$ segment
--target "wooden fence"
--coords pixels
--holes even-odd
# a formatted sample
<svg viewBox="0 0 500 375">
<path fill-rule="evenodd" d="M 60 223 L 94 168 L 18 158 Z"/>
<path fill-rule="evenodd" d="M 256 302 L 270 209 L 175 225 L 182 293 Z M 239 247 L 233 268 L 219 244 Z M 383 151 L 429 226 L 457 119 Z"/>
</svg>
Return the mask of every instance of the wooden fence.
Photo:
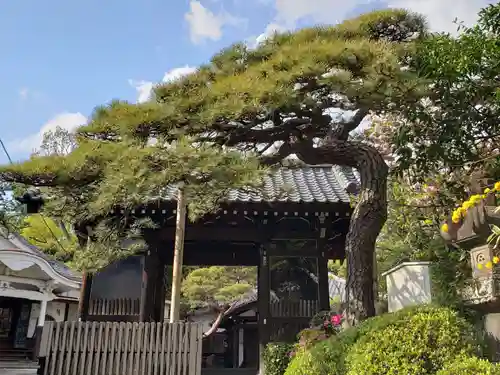
<svg viewBox="0 0 500 375">
<path fill-rule="evenodd" d="M 270 312 L 272 317 L 295 317 L 310 318 L 319 312 L 319 300 L 305 300 L 293 301 L 281 300 L 274 302 L 274 301 L 270 303 Z"/>
<path fill-rule="evenodd" d="M 116 316 L 139 316 L 140 312 L 140 299 L 120 298 L 122 299 L 94 299 L 90 300 L 89 305 L 89 316 L 107 316 L 111 315 Z"/>
<path fill-rule="evenodd" d="M 45 322 L 40 343 L 39 355 L 42 375 L 200 375 L 201 371 L 202 347 L 202 326 L 195 323 L 127 323 L 105 322 Z"/>
</svg>

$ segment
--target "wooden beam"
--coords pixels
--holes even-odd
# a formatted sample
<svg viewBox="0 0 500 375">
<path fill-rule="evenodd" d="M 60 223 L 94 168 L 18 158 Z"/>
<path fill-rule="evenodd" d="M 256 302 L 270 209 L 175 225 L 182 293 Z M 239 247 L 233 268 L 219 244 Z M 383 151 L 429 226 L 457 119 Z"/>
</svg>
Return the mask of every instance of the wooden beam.
<svg viewBox="0 0 500 375">
<path fill-rule="evenodd" d="M 246 227 L 222 225 L 213 224 L 215 225 L 197 226 L 187 226 L 185 229 L 185 241 L 234 241 L 247 242 L 256 241 L 261 235 L 258 227 Z M 283 229 L 275 231 L 275 238 L 311 239 L 316 239 L 318 236 L 316 232 L 311 230 L 295 231 L 288 231 Z M 172 241 L 175 237 L 175 227 L 165 227 L 159 230 L 159 238 L 164 241 Z"/>
<path fill-rule="evenodd" d="M 231 266 L 258 266 L 260 260 L 258 244 L 253 243 L 237 244 L 222 242 L 186 242 L 184 255 L 183 264 L 187 266 L 208 266 L 212 265 Z M 161 259 L 166 265 L 173 265 L 173 255 L 169 244 L 164 243 L 162 244 L 151 244 L 151 247 L 156 248 Z"/>
</svg>

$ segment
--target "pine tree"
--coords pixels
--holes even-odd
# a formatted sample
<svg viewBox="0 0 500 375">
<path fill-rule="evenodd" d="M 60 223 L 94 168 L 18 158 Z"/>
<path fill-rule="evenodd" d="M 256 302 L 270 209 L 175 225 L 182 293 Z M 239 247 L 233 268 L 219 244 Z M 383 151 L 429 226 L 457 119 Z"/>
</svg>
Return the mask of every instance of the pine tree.
<svg viewBox="0 0 500 375">
<path fill-rule="evenodd" d="M 252 50 L 243 44 L 236 44 L 221 51 L 195 73 L 179 80 L 156 86 L 153 101 L 138 104 L 116 101 L 95 110 L 88 124 L 78 129 L 77 148 L 68 156 L 35 157 L 25 163 L 2 169 L 2 176 L 9 181 L 51 187 L 54 198 L 48 209 L 71 208 L 63 214 L 70 216 L 70 221 L 79 223 L 104 217 L 114 206 L 121 206 L 126 210 L 161 194 L 166 185 L 183 181 L 189 188 L 189 211 L 192 219 L 215 208 L 228 188 L 257 187 L 267 169 L 294 155 L 307 164 L 334 164 L 356 168 L 361 175 L 361 188 L 346 241 L 348 272 L 347 284 L 350 318 L 353 322 L 374 315 L 373 272 L 373 256 L 375 241 L 386 219 L 387 211 L 386 184 L 388 169 L 377 149 L 359 140 L 349 140 L 349 135 L 369 115 L 412 104 L 420 95 L 420 82 L 411 72 L 402 68 L 410 60 L 415 42 L 427 32 L 423 17 L 400 10 L 388 10 L 367 14 L 332 27 L 317 27 L 276 35 Z M 113 229 L 115 239 L 124 234 L 120 231 L 127 225 L 120 226 Z M 342 117 L 327 111 L 332 108 L 346 112 Z M 102 227 L 110 227 L 110 222 L 101 220 Z"/>
</svg>

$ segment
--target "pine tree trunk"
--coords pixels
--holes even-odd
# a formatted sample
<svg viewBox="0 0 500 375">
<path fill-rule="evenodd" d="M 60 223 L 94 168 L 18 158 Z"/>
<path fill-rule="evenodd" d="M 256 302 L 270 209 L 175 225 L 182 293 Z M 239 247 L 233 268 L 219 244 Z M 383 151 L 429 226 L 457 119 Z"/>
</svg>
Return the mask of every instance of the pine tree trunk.
<svg viewBox="0 0 500 375">
<path fill-rule="evenodd" d="M 347 306 L 346 313 L 348 323 L 352 325 L 362 320 L 375 315 L 374 262 L 375 242 L 387 218 L 387 185 L 388 167 L 379 152 L 371 146 L 358 142 L 332 140 L 328 144 L 315 149 L 305 149 L 298 155 L 302 160 L 310 164 L 330 163 L 336 165 L 352 167 L 358 170 L 361 180 L 361 184 L 358 196 L 358 202 L 351 216 L 349 231 L 346 238 L 346 258 L 348 270 L 347 277 Z"/>
</svg>

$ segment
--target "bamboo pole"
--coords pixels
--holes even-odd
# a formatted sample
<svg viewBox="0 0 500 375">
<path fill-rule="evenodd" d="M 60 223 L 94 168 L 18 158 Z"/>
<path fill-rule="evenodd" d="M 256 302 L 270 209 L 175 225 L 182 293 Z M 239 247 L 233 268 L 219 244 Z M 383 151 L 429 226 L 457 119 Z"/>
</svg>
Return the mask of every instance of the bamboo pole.
<svg viewBox="0 0 500 375">
<path fill-rule="evenodd" d="M 172 285 L 170 312 L 170 323 L 173 323 L 179 320 L 180 316 L 180 295 L 182 272 L 184 245 L 185 226 L 186 214 L 186 201 L 184 188 L 180 187 L 178 191 L 176 221 L 176 227 L 174 251 Z"/>
</svg>

